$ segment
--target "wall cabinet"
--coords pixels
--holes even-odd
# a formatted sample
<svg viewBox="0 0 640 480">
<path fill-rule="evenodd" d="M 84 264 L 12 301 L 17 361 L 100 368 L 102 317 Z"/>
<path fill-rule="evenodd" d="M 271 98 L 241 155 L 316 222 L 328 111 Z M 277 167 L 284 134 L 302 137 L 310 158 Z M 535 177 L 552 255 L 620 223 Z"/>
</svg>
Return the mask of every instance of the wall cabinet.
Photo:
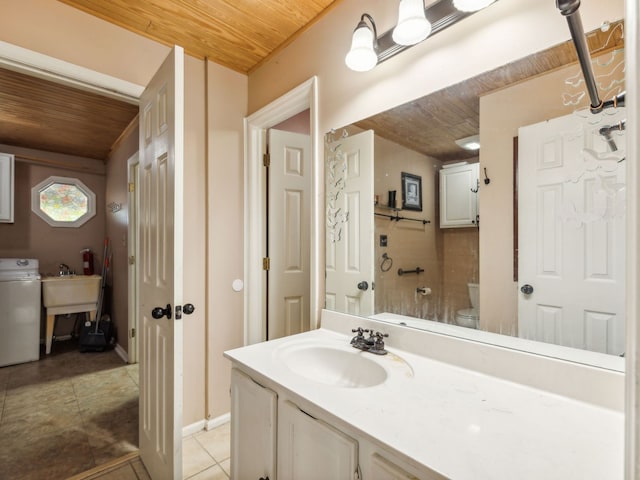
<svg viewBox="0 0 640 480">
<path fill-rule="evenodd" d="M 234 366 L 231 376 L 231 479 L 236 480 L 441 480 L 445 478 L 425 468 L 406 464 L 395 455 L 351 428 L 346 424 L 339 425 L 327 418 L 315 407 L 297 399 L 288 398 L 286 390 L 279 390 L 277 385 L 264 386 L 264 379 L 255 380 Z"/>
<path fill-rule="evenodd" d="M 479 164 L 475 163 L 440 169 L 440 228 L 457 228 L 477 226 L 478 214 Z"/>
<path fill-rule="evenodd" d="M 14 223 L 14 161 L 15 163 L 14 155 L 4 153 L 0 153 L 0 223 Z"/>
</svg>

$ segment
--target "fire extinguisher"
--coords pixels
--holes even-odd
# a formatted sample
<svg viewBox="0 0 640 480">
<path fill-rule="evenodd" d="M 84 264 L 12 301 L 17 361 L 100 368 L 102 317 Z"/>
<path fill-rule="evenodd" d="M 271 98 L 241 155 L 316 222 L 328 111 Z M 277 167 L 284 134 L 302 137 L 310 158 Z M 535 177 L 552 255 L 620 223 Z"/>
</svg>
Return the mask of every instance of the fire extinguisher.
<svg viewBox="0 0 640 480">
<path fill-rule="evenodd" d="M 83 267 L 84 275 L 93 275 L 94 271 L 93 254 L 89 248 L 87 248 L 82 250 L 83 263 Z"/>
</svg>

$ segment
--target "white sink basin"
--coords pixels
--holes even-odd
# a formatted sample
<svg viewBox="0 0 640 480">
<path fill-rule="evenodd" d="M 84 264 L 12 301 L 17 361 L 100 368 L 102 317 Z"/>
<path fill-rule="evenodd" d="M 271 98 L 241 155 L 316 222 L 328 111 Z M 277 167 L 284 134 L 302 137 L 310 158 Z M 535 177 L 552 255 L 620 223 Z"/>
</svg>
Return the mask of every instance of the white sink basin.
<svg viewBox="0 0 640 480">
<path fill-rule="evenodd" d="M 46 277 L 42 279 L 43 298 L 44 307 L 49 308 L 91 304 L 97 304 L 100 289 L 101 279 L 101 275 L 93 275 L 89 276 L 81 275 L 73 275 L 75 276 L 51 277 Z"/>
<path fill-rule="evenodd" d="M 278 348 L 275 355 L 293 372 L 306 378 L 322 384 L 350 388 L 360 388 L 376 386 L 386 381 L 387 375 L 385 368 L 372 358 L 373 354 L 364 352 L 348 346 L 342 347 L 330 345 L 319 345 L 302 342 L 291 342 Z"/>
</svg>

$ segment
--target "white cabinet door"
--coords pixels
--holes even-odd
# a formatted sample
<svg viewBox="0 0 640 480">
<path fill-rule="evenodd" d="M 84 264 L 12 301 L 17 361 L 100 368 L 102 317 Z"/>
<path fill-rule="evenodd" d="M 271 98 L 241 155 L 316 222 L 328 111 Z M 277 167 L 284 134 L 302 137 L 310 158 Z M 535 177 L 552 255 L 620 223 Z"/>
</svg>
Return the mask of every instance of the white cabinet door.
<svg viewBox="0 0 640 480">
<path fill-rule="evenodd" d="M 448 168 L 440 170 L 440 228 L 458 228 L 475 226 L 477 222 L 477 195 L 479 183 L 479 164 L 475 163 Z"/>
<path fill-rule="evenodd" d="M 402 469 L 396 465 L 387 460 L 376 453 L 371 456 L 371 464 L 372 466 L 371 471 L 372 475 L 371 480 L 418 480 L 418 478 Z"/>
<path fill-rule="evenodd" d="M 14 223 L 14 155 L 2 153 L 0 153 L 0 223 Z"/>
<path fill-rule="evenodd" d="M 278 413 L 278 480 L 353 480 L 358 470 L 358 445 L 357 441 L 322 421 L 314 418 L 302 411 L 295 405 L 288 401 L 280 402 Z"/>
<path fill-rule="evenodd" d="M 254 382 L 251 378 L 234 368 L 231 373 L 231 479 L 238 480 L 268 478 L 272 480 L 276 480 L 276 441 L 277 393 Z"/>
</svg>

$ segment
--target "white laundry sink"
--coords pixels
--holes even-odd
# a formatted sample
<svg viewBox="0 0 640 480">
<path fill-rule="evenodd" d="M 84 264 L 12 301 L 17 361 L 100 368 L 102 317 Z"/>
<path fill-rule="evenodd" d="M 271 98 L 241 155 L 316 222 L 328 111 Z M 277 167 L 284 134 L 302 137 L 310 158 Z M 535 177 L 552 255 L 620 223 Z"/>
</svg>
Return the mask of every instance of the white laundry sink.
<svg viewBox="0 0 640 480">
<path fill-rule="evenodd" d="M 97 303 L 100 289 L 101 279 L 101 275 L 69 275 L 71 276 L 49 277 L 42 278 L 43 300 L 44 308 L 49 308 L 73 306 L 92 304 L 94 310 Z"/>
</svg>

